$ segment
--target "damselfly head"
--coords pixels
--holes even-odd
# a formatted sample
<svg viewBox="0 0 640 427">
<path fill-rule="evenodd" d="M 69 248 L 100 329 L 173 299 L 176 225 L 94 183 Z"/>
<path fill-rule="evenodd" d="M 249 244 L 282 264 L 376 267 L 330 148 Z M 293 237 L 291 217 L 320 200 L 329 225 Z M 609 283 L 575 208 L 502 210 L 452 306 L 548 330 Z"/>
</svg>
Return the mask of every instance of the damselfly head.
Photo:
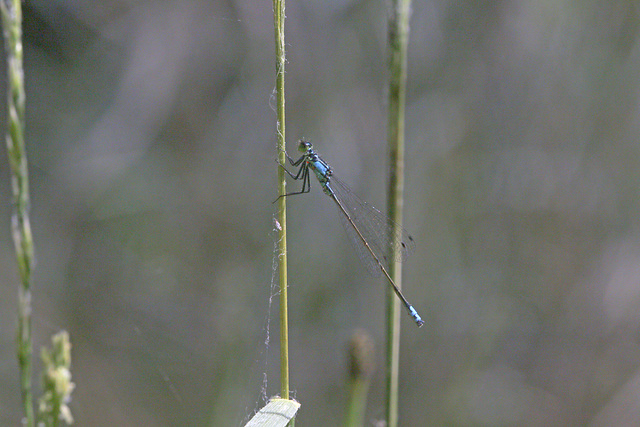
<svg viewBox="0 0 640 427">
<path fill-rule="evenodd" d="M 303 139 L 301 139 L 299 143 L 298 150 L 302 153 L 306 153 L 310 151 L 313 147 L 311 143 L 310 142 Z"/>
</svg>

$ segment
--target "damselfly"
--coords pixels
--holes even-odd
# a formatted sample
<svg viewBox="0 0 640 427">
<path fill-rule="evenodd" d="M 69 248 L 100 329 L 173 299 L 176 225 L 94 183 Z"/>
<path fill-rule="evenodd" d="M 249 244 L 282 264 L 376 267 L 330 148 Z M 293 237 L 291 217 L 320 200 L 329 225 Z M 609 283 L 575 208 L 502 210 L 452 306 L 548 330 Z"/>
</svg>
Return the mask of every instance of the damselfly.
<svg viewBox="0 0 640 427">
<path fill-rule="evenodd" d="M 388 272 L 384 264 L 388 264 L 387 252 L 392 251 L 397 254 L 397 261 L 404 261 L 413 251 L 415 244 L 409 234 L 404 230 L 396 226 L 394 222 L 377 209 L 358 198 L 347 185 L 333 176 L 332 170 L 328 164 L 318 156 L 310 142 L 301 140 L 297 149 L 303 154 L 297 161 L 285 153 L 292 166 L 299 168 L 295 175 L 289 171 L 282 164 L 283 169 L 295 180 L 302 180 L 302 191 L 285 194 L 287 196 L 309 192 L 311 187 L 309 170 L 313 172 L 321 185 L 324 192 L 333 199 L 338 206 L 342 223 L 356 251 L 370 273 L 375 277 L 379 277 L 383 273 L 419 328 L 425 323 L 414 308 L 407 300 Z"/>
</svg>

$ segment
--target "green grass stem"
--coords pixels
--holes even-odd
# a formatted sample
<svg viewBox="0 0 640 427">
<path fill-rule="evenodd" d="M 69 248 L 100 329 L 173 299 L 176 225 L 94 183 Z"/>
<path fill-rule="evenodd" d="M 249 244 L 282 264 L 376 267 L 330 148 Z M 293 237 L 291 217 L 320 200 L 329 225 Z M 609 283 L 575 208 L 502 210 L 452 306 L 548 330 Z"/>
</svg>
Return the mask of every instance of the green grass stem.
<svg viewBox="0 0 640 427">
<path fill-rule="evenodd" d="M 352 336 L 349 346 L 349 358 L 350 362 L 348 388 L 349 392 L 347 403 L 344 426 L 347 427 L 362 427 L 364 424 L 368 391 L 370 386 L 370 382 L 374 369 L 374 358 L 375 360 L 373 340 L 365 331 L 356 331 Z"/>
<path fill-rule="evenodd" d="M 288 304 L 287 300 L 288 280 L 287 274 L 286 205 L 286 197 L 281 197 L 278 202 L 278 220 L 280 225 L 279 244 L 279 278 L 280 300 L 280 353 L 281 375 L 281 397 L 289 400 L 289 371 L 288 348 Z M 273 0 L 276 67 L 276 96 L 277 130 L 278 160 L 280 164 L 285 164 L 286 160 L 285 117 L 285 88 L 284 84 L 285 68 L 285 41 L 284 32 L 285 10 L 285 0 Z M 278 188 L 280 196 L 286 194 L 286 182 L 284 169 L 278 166 Z M 288 424 L 294 426 L 295 418 Z"/>
<path fill-rule="evenodd" d="M 407 62 L 407 53 L 411 0 L 393 0 L 388 23 L 389 62 L 390 78 L 389 85 L 388 140 L 390 160 L 390 172 L 388 192 L 388 216 L 397 223 L 397 227 L 402 227 L 403 209 L 404 174 L 404 123 L 406 88 Z M 389 289 L 387 299 L 387 332 L 386 353 L 387 357 L 386 376 L 386 407 L 385 414 L 387 427 L 397 427 L 398 419 L 398 384 L 399 362 L 400 326 L 400 304 L 393 291 Z M 401 264 L 397 262 L 391 262 L 389 272 L 397 285 L 401 288 L 401 277 L 402 273 Z M 393 254 L 390 259 L 398 259 L 397 254 Z"/>
<path fill-rule="evenodd" d="M 25 119 L 25 98 L 23 64 L 22 25 L 22 12 L 20 0 L 0 0 L 0 8 L 7 61 L 7 106 L 8 129 L 6 136 L 6 142 L 11 179 L 13 211 L 12 224 L 12 234 L 20 278 L 18 310 L 17 353 L 20 372 L 20 383 L 25 425 L 30 427 L 35 425 L 32 392 L 32 344 L 31 321 L 31 296 L 30 292 L 31 274 L 34 259 L 33 244 L 28 212 L 29 206 L 29 192 L 27 160 L 24 137 Z"/>
</svg>

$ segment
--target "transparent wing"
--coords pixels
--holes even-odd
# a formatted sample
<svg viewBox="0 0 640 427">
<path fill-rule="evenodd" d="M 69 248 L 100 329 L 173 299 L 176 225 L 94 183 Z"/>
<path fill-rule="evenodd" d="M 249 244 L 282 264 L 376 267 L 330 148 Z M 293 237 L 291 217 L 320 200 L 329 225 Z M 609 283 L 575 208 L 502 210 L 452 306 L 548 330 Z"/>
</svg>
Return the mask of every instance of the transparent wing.
<svg viewBox="0 0 640 427">
<path fill-rule="evenodd" d="M 392 248 L 397 255 L 397 260 L 403 262 L 412 254 L 415 248 L 415 243 L 412 237 L 402 228 L 397 228 L 395 222 L 390 219 L 376 208 L 365 202 L 352 192 L 348 185 L 332 176 L 330 183 L 331 188 L 336 198 L 345 209 L 351 219 L 384 267 L 389 269 L 388 254 Z M 341 221 L 356 252 L 372 276 L 377 277 L 381 275 L 381 271 L 375 259 L 367 249 L 351 223 L 344 213 L 339 208 Z"/>
</svg>

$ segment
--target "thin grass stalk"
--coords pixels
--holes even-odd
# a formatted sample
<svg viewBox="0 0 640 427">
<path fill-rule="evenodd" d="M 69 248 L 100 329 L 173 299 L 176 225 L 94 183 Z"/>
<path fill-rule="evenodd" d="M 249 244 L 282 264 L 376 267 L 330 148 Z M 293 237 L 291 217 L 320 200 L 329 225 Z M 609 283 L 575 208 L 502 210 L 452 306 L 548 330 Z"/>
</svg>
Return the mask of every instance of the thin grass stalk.
<svg viewBox="0 0 640 427">
<path fill-rule="evenodd" d="M 286 204 L 286 197 L 280 197 L 278 203 L 279 214 L 278 219 L 280 225 L 279 236 L 279 277 L 280 299 L 280 353 L 281 375 L 281 397 L 289 400 L 289 371 L 288 348 L 288 313 L 287 290 L 288 285 L 287 276 Z M 276 73 L 276 96 L 277 130 L 278 159 L 280 164 L 285 164 L 286 160 L 285 151 L 285 93 L 284 88 L 285 54 L 284 22 L 285 18 L 285 0 L 273 0 L 274 25 L 275 35 Z M 278 183 L 279 195 L 286 195 L 286 182 L 284 169 L 278 166 Z M 294 419 L 288 424 L 294 426 Z"/>
<path fill-rule="evenodd" d="M 6 142 L 11 178 L 13 212 L 12 221 L 12 234 L 20 278 L 18 310 L 17 353 L 20 372 L 20 382 L 25 426 L 35 426 L 31 381 L 32 371 L 31 297 L 30 289 L 33 260 L 33 243 L 28 214 L 29 200 L 28 169 L 24 138 L 25 118 L 25 99 L 23 65 L 22 26 L 22 13 L 20 0 L 0 0 L 0 13 L 2 17 L 3 33 L 7 59 L 7 102 L 8 131 L 6 135 Z"/>
<path fill-rule="evenodd" d="M 389 93 L 388 128 L 388 140 L 390 160 L 390 172 L 388 192 L 388 216 L 395 221 L 397 227 L 401 228 L 403 221 L 404 161 L 404 123 L 406 88 L 407 62 L 407 53 L 411 0 L 393 0 L 388 22 L 389 64 L 390 74 Z M 386 377 L 386 406 L 385 414 L 387 427 L 396 427 L 398 422 L 398 391 L 400 332 L 400 304 L 393 291 L 389 289 L 387 299 L 387 335 L 386 352 L 387 356 Z M 401 287 L 402 268 L 400 263 L 392 262 L 390 266 L 390 274 L 398 286 Z M 398 254 L 392 254 L 391 259 L 398 259 Z"/>
<path fill-rule="evenodd" d="M 365 425 L 365 415 L 368 391 L 375 366 L 374 344 L 372 339 L 364 330 L 358 330 L 352 335 L 349 346 L 349 357 L 350 363 L 349 370 L 348 391 L 349 389 L 344 425 L 344 427 L 361 427 Z"/>
</svg>

